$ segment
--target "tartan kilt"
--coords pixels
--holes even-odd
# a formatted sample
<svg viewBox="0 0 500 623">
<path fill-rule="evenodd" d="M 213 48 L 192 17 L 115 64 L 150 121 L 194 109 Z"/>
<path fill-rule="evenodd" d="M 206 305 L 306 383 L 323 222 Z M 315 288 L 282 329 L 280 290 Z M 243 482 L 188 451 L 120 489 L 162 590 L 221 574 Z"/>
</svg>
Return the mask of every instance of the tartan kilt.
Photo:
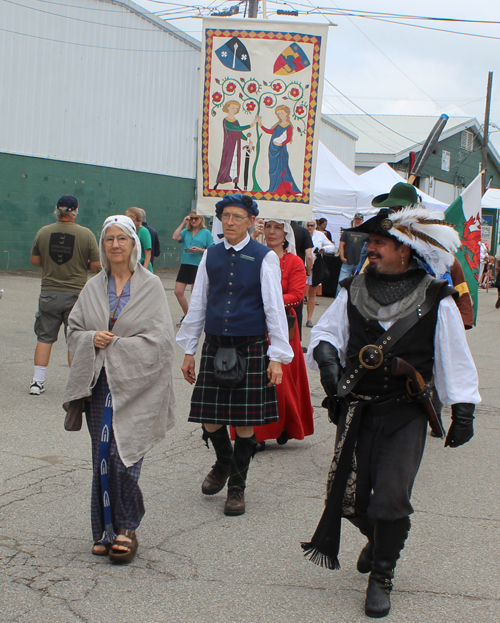
<svg viewBox="0 0 500 623">
<path fill-rule="evenodd" d="M 251 337 L 208 336 L 209 337 L 211 343 L 204 341 L 199 372 L 191 400 L 191 408 L 188 420 L 190 422 L 240 426 L 259 426 L 279 420 L 275 386 L 268 386 L 267 369 L 269 360 L 266 354 L 269 344 L 266 336 L 253 343 L 242 346 L 239 350 L 247 358 L 247 372 L 240 386 L 232 389 L 219 386 L 213 376 L 214 360 L 217 349 L 214 343 L 228 348 L 248 341 Z"/>
</svg>

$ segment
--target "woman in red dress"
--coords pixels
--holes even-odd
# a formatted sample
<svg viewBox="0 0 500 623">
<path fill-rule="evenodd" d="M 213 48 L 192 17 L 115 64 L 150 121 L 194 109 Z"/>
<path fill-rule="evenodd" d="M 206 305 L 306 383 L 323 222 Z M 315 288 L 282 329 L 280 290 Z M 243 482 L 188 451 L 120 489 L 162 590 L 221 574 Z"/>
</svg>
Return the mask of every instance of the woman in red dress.
<svg viewBox="0 0 500 623">
<path fill-rule="evenodd" d="M 279 417 L 279 421 L 254 428 L 257 440 L 261 445 L 260 449 L 264 449 L 266 440 L 276 439 L 279 444 L 284 444 L 290 439 L 301 439 L 314 433 L 313 411 L 305 362 L 297 325 L 295 307 L 302 304 L 305 289 L 306 275 L 304 264 L 296 254 L 294 234 L 290 224 L 281 220 L 265 219 L 264 224 L 265 244 L 279 256 L 282 277 L 281 282 L 286 313 L 296 320 L 290 331 L 290 343 L 294 352 L 294 357 L 291 363 L 283 366 L 283 377 L 281 385 L 276 385 Z"/>
</svg>

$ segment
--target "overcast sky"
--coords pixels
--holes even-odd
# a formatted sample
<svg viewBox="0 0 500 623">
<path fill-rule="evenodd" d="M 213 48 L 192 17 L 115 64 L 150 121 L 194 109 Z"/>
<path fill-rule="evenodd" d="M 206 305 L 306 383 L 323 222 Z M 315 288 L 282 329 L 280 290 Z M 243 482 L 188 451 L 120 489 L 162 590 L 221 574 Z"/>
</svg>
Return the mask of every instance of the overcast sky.
<svg viewBox="0 0 500 623">
<path fill-rule="evenodd" d="M 332 86 L 325 82 L 323 106 L 323 113 L 362 113 L 358 107 L 371 114 L 439 115 L 444 112 L 457 116 L 475 116 L 483 124 L 488 73 L 494 71 L 490 123 L 500 125 L 500 5 L 491 0 L 477 0 L 465 3 L 448 0 L 421 0 L 417 3 L 388 0 L 341 0 L 337 3 L 332 0 L 315 0 L 314 5 L 329 9 L 339 8 L 447 18 L 498 21 L 498 24 L 478 24 L 411 20 L 411 24 L 497 37 L 490 39 L 440 32 L 357 17 L 315 15 L 294 17 L 275 17 L 276 8 L 294 7 L 301 11 L 312 10 L 312 0 L 291 1 L 287 3 L 267 2 L 269 17 L 292 25 L 300 21 L 331 22 L 338 25 L 329 29 L 329 35 L 325 76 Z M 183 19 L 170 22 L 197 39 L 201 39 L 202 20 L 198 19 Z M 151 11 L 173 8 L 171 4 L 137 0 Z M 201 0 L 196 5 L 226 8 L 235 4 L 236 0 L 225 2 Z M 500 152 L 500 131 L 490 126 L 491 139 Z M 354 105 L 337 92 L 335 88 L 352 101 Z M 190 6 L 189 2 L 179 0 L 179 4 Z"/>
</svg>

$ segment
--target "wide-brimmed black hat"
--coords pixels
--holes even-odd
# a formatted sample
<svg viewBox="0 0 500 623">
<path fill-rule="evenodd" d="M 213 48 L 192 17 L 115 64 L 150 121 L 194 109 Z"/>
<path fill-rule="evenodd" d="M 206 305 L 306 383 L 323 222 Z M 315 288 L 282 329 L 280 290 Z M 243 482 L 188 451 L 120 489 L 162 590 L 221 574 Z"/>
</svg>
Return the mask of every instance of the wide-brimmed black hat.
<svg viewBox="0 0 500 623">
<path fill-rule="evenodd" d="M 421 206 L 419 207 L 407 207 L 400 210 L 393 210 L 389 208 L 383 208 L 373 217 L 356 227 L 345 230 L 377 235 L 390 238 L 410 247 L 414 253 L 424 260 L 430 267 L 436 276 L 443 275 L 454 261 L 454 255 L 461 244 L 460 238 L 453 225 L 442 220 L 442 212 L 432 211 Z"/>
<path fill-rule="evenodd" d="M 382 208 L 377 215 L 365 221 L 357 227 L 343 228 L 343 231 L 352 231 L 364 233 L 372 233 L 381 235 L 387 237 L 391 237 L 390 230 L 393 226 L 392 220 L 387 219 L 389 215 L 394 213 L 394 211 L 387 208 Z"/>
<path fill-rule="evenodd" d="M 419 201 L 418 195 L 415 187 L 411 184 L 400 182 L 393 186 L 389 193 L 382 194 L 376 197 L 372 201 L 372 205 L 379 208 L 386 207 L 393 207 L 400 206 L 404 207 L 412 205 L 418 205 Z"/>
</svg>

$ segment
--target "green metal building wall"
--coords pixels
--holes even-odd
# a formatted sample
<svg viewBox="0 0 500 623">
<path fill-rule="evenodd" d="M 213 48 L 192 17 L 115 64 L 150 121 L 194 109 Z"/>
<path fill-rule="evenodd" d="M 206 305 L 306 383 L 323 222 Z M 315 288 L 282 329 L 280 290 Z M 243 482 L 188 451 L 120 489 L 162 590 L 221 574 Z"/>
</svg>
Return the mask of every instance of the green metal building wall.
<svg viewBox="0 0 500 623">
<path fill-rule="evenodd" d="M 0 153 L 0 269 L 26 269 L 32 267 L 29 260 L 32 241 L 39 228 L 55 221 L 53 211 L 58 198 L 65 194 L 75 195 L 80 205 L 77 223 L 90 228 L 97 236 L 105 217 L 114 214 L 124 214 L 127 208 L 133 206 L 144 208 L 147 212 L 148 223 L 158 231 L 161 245 L 161 255 L 155 264 L 156 268 L 173 268 L 179 265 L 180 245 L 172 239 L 172 233 L 191 208 L 195 189 L 195 180 L 91 165 Z"/>
<path fill-rule="evenodd" d="M 468 186 L 478 174 L 482 158 L 481 149 L 482 143 L 479 137 L 475 134 L 473 151 L 466 151 L 461 146 L 461 132 L 458 133 L 444 140 L 439 142 L 434 153 L 430 155 L 420 174 L 423 178 L 431 176 L 440 181 L 459 186 Z M 500 188 L 500 171 L 496 162 L 488 156 L 486 180 L 492 179 L 491 188 Z M 450 172 L 441 169 L 442 150 L 450 151 Z M 409 164 L 409 157 L 398 163 L 397 168 L 408 170 Z"/>
</svg>

